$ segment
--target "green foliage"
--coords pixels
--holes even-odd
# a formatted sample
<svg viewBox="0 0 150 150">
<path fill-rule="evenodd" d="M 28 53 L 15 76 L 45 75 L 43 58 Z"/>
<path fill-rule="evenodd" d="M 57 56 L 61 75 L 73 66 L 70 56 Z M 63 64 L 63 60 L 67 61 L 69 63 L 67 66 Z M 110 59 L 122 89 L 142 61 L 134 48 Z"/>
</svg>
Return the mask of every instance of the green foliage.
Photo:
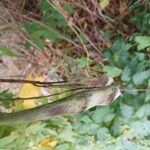
<svg viewBox="0 0 150 150">
<path fill-rule="evenodd" d="M 81 57 L 80 59 L 77 59 L 78 66 L 81 68 L 83 68 L 92 64 L 93 61 L 89 58 L 85 57 Z"/>
<path fill-rule="evenodd" d="M 115 77 L 119 76 L 121 74 L 122 70 L 117 67 L 109 66 L 104 66 L 103 71 L 107 73 L 108 76 Z"/>
<path fill-rule="evenodd" d="M 107 150 L 111 149 L 118 150 L 148 150 L 150 146 L 150 92 L 139 92 L 135 89 L 141 88 L 145 89 L 150 87 L 150 65 L 149 54 L 144 49 L 150 46 L 149 41 L 149 15 L 148 11 L 149 7 L 149 1 L 146 2 L 147 9 L 138 2 L 135 2 L 130 9 L 135 9 L 135 14 L 131 20 L 138 28 L 141 33 L 137 33 L 134 40 L 127 42 L 121 37 L 115 40 L 111 48 L 105 50 L 103 55 L 108 61 L 107 65 L 103 67 L 103 72 L 115 78 L 117 82 L 126 89 L 122 92 L 122 96 L 111 105 L 109 106 L 93 108 L 87 112 L 77 115 L 56 118 L 43 122 L 34 123 L 27 125 L 16 126 L 14 135 L 10 135 L 11 131 L 2 126 L 0 128 L 0 149 L 19 149 L 39 149 L 38 142 L 45 137 L 50 136 L 56 139 L 58 143 L 55 149 L 58 150 L 74 150 L 78 149 L 85 150 L 89 149 L 100 150 Z M 42 26 L 35 22 L 30 23 L 26 27 L 31 36 L 31 38 L 40 48 L 44 48 L 43 39 L 48 38 L 55 42 L 59 41 L 62 37 L 57 34 L 54 35 L 54 31 L 58 30 L 59 27 L 66 28 L 66 24 L 64 18 L 53 8 L 45 1 L 41 1 L 38 6 L 45 12 L 42 17 L 43 22 L 51 28 L 50 30 Z M 93 64 L 91 60 L 84 57 L 77 62 L 80 68 Z M 7 96 L 7 92 L 1 95 Z M 72 7 L 71 9 L 68 11 L 72 11 Z"/>
<path fill-rule="evenodd" d="M 147 47 L 150 47 L 150 36 L 136 36 L 135 38 L 135 42 L 139 43 L 138 44 L 138 45 L 137 49 L 140 50 L 141 50 Z"/>
<path fill-rule="evenodd" d="M 13 96 L 13 94 L 7 90 L 3 90 L 5 91 L 0 92 L 0 101 L 4 106 L 8 106 L 10 102 L 10 100 Z"/>
<path fill-rule="evenodd" d="M 143 33 L 150 34 L 149 28 L 150 26 L 149 19 L 150 21 L 150 12 L 149 14 L 150 10 L 150 1 L 148 0 L 147 1 L 146 0 L 144 4 L 143 2 L 143 6 L 141 3 L 135 2 L 135 4 L 131 6 L 131 9 L 134 9 L 135 13 L 135 15 L 131 17 L 131 22 L 135 24 L 138 28 L 141 33 Z"/>
<path fill-rule="evenodd" d="M 68 25 L 65 19 L 62 14 L 59 13 L 48 1 L 44 0 L 39 0 L 38 5 L 42 12 L 42 16 L 41 20 L 43 20 L 40 22 L 32 20 L 32 22 L 25 25 L 25 28 L 29 34 L 29 37 L 32 43 L 35 44 L 38 48 L 42 49 L 45 47 L 44 42 L 45 39 L 50 39 L 53 43 L 57 43 L 58 42 L 62 39 L 65 39 L 66 37 L 64 33 L 63 32 L 67 29 L 67 25 Z M 69 8 L 66 10 L 71 11 L 70 9 L 74 9 L 68 6 Z M 27 45 L 28 47 L 31 43 L 27 43 Z"/>
<path fill-rule="evenodd" d="M 5 56 L 3 55 L 8 56 L 18 56 L 13 52 L 12 51 L 10 48 L 2 46 L 0 46 L 0 56 Z"/>
<path fill-rule="evenodd" d="M 143 83 L 144 81 L 150 77 L 150 68 L 149 70 L 138 72 L 133 76 L 133 80 L 134 84 L 138 85 Z"/>
</svg>

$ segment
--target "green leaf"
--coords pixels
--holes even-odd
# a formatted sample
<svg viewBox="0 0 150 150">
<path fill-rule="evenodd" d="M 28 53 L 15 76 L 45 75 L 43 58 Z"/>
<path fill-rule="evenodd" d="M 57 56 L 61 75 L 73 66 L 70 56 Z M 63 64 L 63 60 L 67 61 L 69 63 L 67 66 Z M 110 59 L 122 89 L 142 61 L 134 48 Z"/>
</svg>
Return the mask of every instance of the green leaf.
<svg viewBox="0 0 150 150">
<path fill-rule="evenodd" d="M 39 121 L 39 123 L 31 124 L 26 130 L 27 133 L 30 134 L 34 134 L 43 130 L 45 126 L 45 124 L 41 124 Z"/>
<path fill-rule="evenodd" d="M 39 31 L 43 28 L 37 23 L 35 22 L 31 22 L 24 25 L 24 26 L 27 31 L 28 32 L 32 34 L 33 33 L 37 31 Z"/>
<path fill-rule="evenodd" d="M 75 139 L 76 133 L 72 131 L 72 126 L 70 125 L 65 127 L 64 127 L 62 131 L 60 131 L 58 137 L 63 141 L 69 142 L 73 142 Z"/>
<path fill-rule="evenodd" d="M 117 118 L 116 118 L 111 128 L 112 135 L 114 136 L 118 136 L 120 134 L 121 130 L 121 125 L 122 127 L 121 120 Z"/>
<path fill-rule="evenodd" d="M 150 121 L 146 120 L 142 121 L 136 121 L 131 124 L 131 128 L 134 130 L 134 134 L 137 138 L 149 136 L 150 134 Z"/>
<path fill-rule="evenodd" d="M 13 52 L 12 51 L 10 48 L 4 46 L 0 46 L 0 56 L 6 55 L 7 56 L 16 56 L 18 55 Z"/>
<path fill-rule="evenodd" d="M 113 109 L 110 109 L 109 106 L 107 106 L 102 108 L 98 108 L 93 112 L 92 119 L 97 123 L 102 123 L 103 122 L 108 123 L 112 121 L 112 120 L 115 116 L 115 114 L 113 114 Z"/>
<path fill-rule="evenodd" d="M 139 60 L 140 61 L 144 61 L 146 57 L 146 55 L 145 54 L 140 52 L 137 52 L 135 53 Z"/>
<path fill-rule="evenodd" d="M 0 92 L 0 103 L 1 101 L 3 105 L 7 107 L 10 103 L 10 100 L 13 96 L 13 94 L 7 90 L 3 90 L 5 91 Z"/>
<path fill-rule="evenodd" d="M 111 50 L 113 53 L 118 52 L 119 52 L 121 55 L 123 51 L 124 52 L 130 49 L 132 45 L 130 44 L 125 43 L 123 39 L 119 38 L 119 39 L 115 41 L 111 48 Z"/>
<path fill-rule="evenodd" d="M 150 77 L 150 70 L 145 70 L 147 71 L 137 72 L 132 78 L 135 85 L 139 85 L 143 83 L 144 81 Z"/>
<path fill-rule="evenodd" d="M 78 61 L 78 66 L 81 68 L 87 67 L 88 65 L 92 64 L 93 61 L 89 58 L 85 57 L 82 57 L 76 61 Z"/>
<path fill-rule="evenodd" d="M 122 72 L 122 70 L 117 67 L 109 66 L 104 66 L 103 71 L 107 73 L 107 75 L 111 77 L 115 77 L 119 76 Z"/>
<path fill-rule="evenodd" d="M 139 43 L 138 44 L 137 49 L 140 50 L 144 49 L 145 48 L 150 46 L 150 36 L 136 36 L 135 38 L 135 42 Z"/>
<path fill-rule="evenodd" d="M 143 32 L 147 34 L 150 34 L 149 28 L 150 26 L 149 22 L 150 18 L 150 13 L 147 12 L 149 11 L 144 8 L 142 9 L 140 8 L 139 11 L 140 12 L 138 12 L 133 16 L 131 17 L 131 21 L 138 27 L 139 31 L 143 33 Z M 142 7 L 141 3 L 139 3 L 139 7 L 141 7 Z M 137 3 L 138 5 L 138 2 Z"/>
<path fill-rule="evenodd" d="M 92 120 L 86 115 L 85 115 L 79 120 L 85 123 L 92 123 Z"/>
<path fill-rule="evenodd" d="M 50 10 L 50 8 L 51 8 L 49 3 L 47 2 L 49 1 L 43 0 L 39 0 L 38 2 L 38 6 L 42 11 L 46 11 L 45 12 Z"/>
<path fill-rule="evenodd" d="M 138 150 L 137 146 L 133 141 L 127 140 L 129 141 L 125 140 L 121 143 L 120 148 L 123 150 Z"/>
<path fill-rule="evenodd" d="M 123 104 L 122 106 L 121 104 L 121 110 L 122 116 L 123 118 L 127 118 L 127 119 L 131 118 L 134 112 L 133 107 Z"/>
<path fill-rule="evenodd" d="M 71 147 L 69 143 L 65 143 L 61 144 L 56 147 L 56 150 L 70 150 L 70 146 Z"/>
<path fill-rule="evenodd" d="M 103 108 L 96 109 L 93 113 L 92 118 L 96 123 L 102 123 L 104 118 L 105 118 L 106 115 L 109 111 L 109 107 L 105 107 Z"/>
<path fill-rule="evenodd" d="M 5 91 L 0 92 L 0 100 L 6 99 L 4 100 L 9 99 L 13 97 L 13 94 L 7 90 L 3 90 Z"/>
<path fill-rule="evenodd" d="M 122 73 L 121 80 L 124 81 L 130 81 L 131 77 L 131 70 L 129 66 L 127 65 L 126 65 Z"/>
<path fill-rule="evenodd" d="M 2 138 L 6 128 L 8 127 L 4 126 L 0 126 L 0 138 Z"/>
<path fill-rule="evenodd" d="M 108 124 L 109 123 L 114 119 L 115 115 L 115 114 L 110 111 L 108 115 L 106 115 L 103 121 L 104 123 Z"/>
<path fill-rule="evenodd" d="M 94 123 L 88 123 L 86 124 L 82 124 L 82 126 L 80 126 L 78 130 L 79 134 L 84 134 L 95 135 L 97 131 L 97 130 L 99 127 L 99 125 Z"/>
<path fill-rule="evenodd" d="M 140 108 L 139 109 L 135 114 L 134 117 L 141 119 L 141 118 L 145 117 L 150 116 L 150 104 L 146 104 Z"/>
<path fill-rule="evenodd" d="M 98 139 L 103 140 L 109 136 L 109 130 L 107 128 L 103 127 L 102 126 L 99 130 L 98 128 L 97 135 Z"/>
<path fill-rule="evenodd" d="M 0 148 L 4 148 L 5 146 L 9 146 L 8 145 L 13 143 L 13 141 L 15 141 L 18 137 L 18 135 L 12 135 L 5 137 L 1 139 L 0 140 Z"/>
<path fill-rule="evenodd" d="M 74 5 L 67 3 L 65 6 L 65 10 L 70 13 L 73 13 L 74 11 Z"/>
</svg>

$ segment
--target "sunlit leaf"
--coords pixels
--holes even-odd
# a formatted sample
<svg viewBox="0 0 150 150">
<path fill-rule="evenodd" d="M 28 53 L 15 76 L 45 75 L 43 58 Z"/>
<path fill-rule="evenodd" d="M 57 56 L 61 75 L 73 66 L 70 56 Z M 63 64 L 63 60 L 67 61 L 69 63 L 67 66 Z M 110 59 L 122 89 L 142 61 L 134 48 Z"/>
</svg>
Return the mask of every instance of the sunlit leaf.
<svg viewBox="0 0 150 150">
<path fill-rule="evenodd" d="M 38 87 L 28 83 L 24 83 L 23 86 L 22 86 L 18 96 L 22 98 L 34 97 L 39 96 L 39 93 L 41 89 L 41 87 Z M 31 99 L 33 100 L 24 100 L 23 103 L 23 107 L 26 109 L 32 108 L 36 106 L 36 99 Z M 33 74 L 29 74 L 26 79 L 27 80 L 41 81 L 41 82 L 45 80 L 46 79 L 42 76 L 37 76 L 39 75 L 35 76 L 31 75 Z"/>
<path fill-rule="evenodd" d="M 40 148 L 48 147 L 53 148 L 56 146 L 57 142 L 55 139 L 51 138 L 46 138 L 42 140 L 41 140 L 38 145 Z"/>
<path fill-rule="evenodd" d="M 109 0 L 100 0 L 100 8 L 103 9 L 109 5 Z"/>
<path fill-rule="evenodd" d="M 122 71 L 122 70 L 117 67 L 111 66 L 104 66 L 103 71 L 107 73 L 108 76 L 112 77 L 116 77 L 120 75 Z"/>
<path fill-rule="evenodd" d="M 143 49 L 150 46 L 150 36 L 136 36 L 135 38 L 135 42 L 139 43 L 138 44 L 138 47 L 137 45 L 138 50 L 142 50 Z"/>
<path fill-rule="evenodd" d="M 81 68 L 83 68 L 91 64 L 92 62 L 92 60 L 86 57 L 80 57 L 82 58 L 78 59 L 78 66 Z"/>
</svg>

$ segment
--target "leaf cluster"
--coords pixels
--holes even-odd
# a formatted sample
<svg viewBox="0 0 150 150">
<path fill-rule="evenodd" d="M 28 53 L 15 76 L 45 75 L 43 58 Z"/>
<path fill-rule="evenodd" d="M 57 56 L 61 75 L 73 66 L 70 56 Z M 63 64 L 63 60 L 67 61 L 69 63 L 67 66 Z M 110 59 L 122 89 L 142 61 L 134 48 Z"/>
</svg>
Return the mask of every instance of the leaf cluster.
<svg viewBox="0 0 150 150">
<path fill-rule="evenodd" d="M 111 48 L 107 49 L 103 52 L 103 57 L 107 58 L 107 65 L 103 67 L 103 72 L 108 75 L 114 77 L 116 83 L 120 84 L 124 89 L 121 97 L 110 106 L 94 108 L 87 112 L 76 116 L 70 116 L 55 118 L 51 120 L 44 122 L 35 123 L 27 125 L 16 126 L 10 134 L 11 129 L 1 126 L 0 129 L 0 134 L 1 138 L 0 143 L 0 149 L 7 149 L 10 144 L 10 149 L 50 149 L 48 145 L 45 147 L 39 148 L 38 143 L 44 138 L 51 137 L 59 141 L 55 148 L 56 150 L 93 149 L 97 150 L 101 149 L 106 150 L 112 149 L 125 150 L 145 150 L 149 149 L 150 145 L 150 91 L 140 92 L 136 89 L 150 89 L 150 62 L 148 49 L 150 48 L 149 23 L 149 19 L 150 15 L 148 11 L 149 9 L 149 1 L 146 2 L 146 7 L 142 6 L 138 3 L 136 3 L 129 8 L 135 10 L 135 14 L 130 21 L 142 32 L 135 33 L 127 42 L 122 37 L 118 37 L 114 42 Z M 45 12 L 42 16 L 43 22 L 53 30 L 46 29 L 37 23 L 36 22 L 32 22 L 26 25 L 26 29 L 30 34 L 33 41 L 41 48 L 43 48 L 43 38 L 49 38 L 54 42 L 60 41 L 61 37 L 57 34 L 56 34 L 51 30 L 59 31 L 60 27 L 64 29 L 67 27 L 66 21 L 64 19 L 53 7 L 49 7 L 48 1 L 41 1 L 38 6 Z M 87 63 L 87 59 L 83 57 L 79 62 L 79 67 L 85 67 Z M 7 95 L 5 92 L 3 96 Z"/>
<path fill-rule="evenodd" d="M 25 45 L 28 47 L 30 46 L 32 42 L 39 48 L 42 49 L 45 47 L 44 40 L 47 39 L 51 40 L 53 42 L 51 43 L 56 43 L 63 39 L 65 39 L 65 37 L 67 37 L 64 32 L 65 30 L 66 32 L 68 24 L 67 22 L 62 14 L 49 2 L 45 0 L 44 1 L 40 0 L 38 3 L 38 6 L 41 11 L 41 21 L 32 20 L 30 23 L 26 23 L 25 26 L 25 28 L 29 34 L 29 37 L 31 41 L 29 44 L 29 42 Z M 66 9 L 66 11 L 69 11 L 73 9 L 71 6 L 68 6 Z"/>
</svg>

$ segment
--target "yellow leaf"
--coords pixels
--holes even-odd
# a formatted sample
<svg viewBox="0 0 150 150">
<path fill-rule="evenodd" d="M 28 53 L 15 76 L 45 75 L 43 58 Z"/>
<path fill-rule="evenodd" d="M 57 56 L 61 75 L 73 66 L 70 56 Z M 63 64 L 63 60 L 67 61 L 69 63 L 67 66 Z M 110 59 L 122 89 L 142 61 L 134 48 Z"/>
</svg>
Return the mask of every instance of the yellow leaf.
<svg viewBox="0 0 150 150">
<path fill-rule="evenodd" d="M 16 131 L 12 131 L 11 130 L 10 135 L 16 135 L 18 133 Z"/>
<path fill-rule="evenodd" d="M 40 141 L 38 145 L 40 148 L 45 147 L 51 147 L 52 148 L 56 146 L 57 142 L 57 141 L 51 138 L 47 138 L 43 139 L 42 141 Z"/>
<path fill-rule="evenodd" d="M 109 5 L 109 0 L 100 0 L 100 5 L 101 9 L 103 9 Z"/>
<path fill-rule="evenodd" d="M 28 83 L 24 83 L 20 91 L 18 96 L 22 98 L 34 97 L 39 96 L 39 93 L 41 89 L 41 87 L 38 87 Z M 31 99 L 33 100 L 25 100 L 23 101 L 23 105 L 24 109 L 27 109 L 32 108 L 36 106 L 36 99 Z M 30 73 L 27 77 L 26 80 L 30 80 L 39 81 L 43 82 L 45 80 L 44 76 L 34 76 Z"/>
</svg>

